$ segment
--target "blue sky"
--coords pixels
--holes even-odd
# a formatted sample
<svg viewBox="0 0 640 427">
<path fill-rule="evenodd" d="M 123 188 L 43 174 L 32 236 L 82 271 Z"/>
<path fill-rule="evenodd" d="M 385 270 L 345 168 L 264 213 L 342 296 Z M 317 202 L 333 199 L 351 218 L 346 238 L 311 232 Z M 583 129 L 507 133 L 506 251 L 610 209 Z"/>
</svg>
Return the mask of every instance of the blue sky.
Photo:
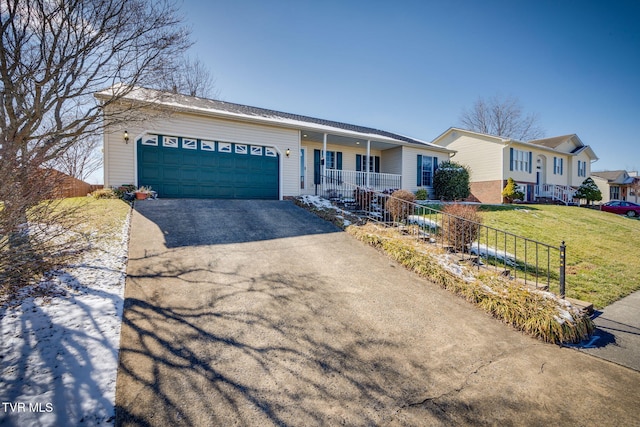
<svg viewBox="0 0 640 427">
<path fill-rule="evenodd" d="M 458 125 L 462 109 L 470 107 L 478 97 L 511 96 L 518 98 L 525 111 L 538 114 L 547 137 L 576 133 L 600 157 L 592 169 L 640 169 L 640 1 L 402 1 L 208 0 L 184 0 L 182 10 L 195 42 L 190 54 L 198 57 L 211 70 L 222 100 L 378 128 L 430 141 L 450 127 Z"/>
</svg>

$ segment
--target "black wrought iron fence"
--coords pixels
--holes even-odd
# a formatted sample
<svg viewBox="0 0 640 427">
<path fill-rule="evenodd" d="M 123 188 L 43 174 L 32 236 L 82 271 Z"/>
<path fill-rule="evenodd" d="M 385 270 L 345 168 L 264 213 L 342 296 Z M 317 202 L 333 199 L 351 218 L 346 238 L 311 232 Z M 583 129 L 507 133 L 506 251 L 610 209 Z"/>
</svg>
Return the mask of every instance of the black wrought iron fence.
<svg viewBox="0 0 640 427">
<path fill-rule="evenodd" d="M 429 205 L 397 199 L 391 195 L 392 189 L 386 192 L 381 192 L 342 182 L 338 192 L 336 188 L 324 195 L 335 203 L 373 221 L 398 228 L 404 233 L 431 244 L 437 245 L 459 256 L 461 261 L 469 263 L 475 267 L 492 269 L 506 276 L 537 288 L 546 289 L 565 298 L 565 286 L 566 247 L 564 242 L 557 246 L 524 237 L 455 215 L 450 214 Z"/>
</svg>

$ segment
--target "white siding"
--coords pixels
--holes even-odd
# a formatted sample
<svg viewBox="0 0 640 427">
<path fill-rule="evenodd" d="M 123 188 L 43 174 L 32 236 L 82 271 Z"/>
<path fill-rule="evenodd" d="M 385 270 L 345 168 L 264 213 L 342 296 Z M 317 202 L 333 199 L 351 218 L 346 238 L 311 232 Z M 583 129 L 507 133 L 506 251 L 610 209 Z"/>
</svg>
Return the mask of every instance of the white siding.
<svg viewBox="0 0 640 427">
<path fill-rule="evenodd" d="M 598 203 L 605 203 L 609 201 L 610 201 L 610 186 L 607 180 L 596 176 L 591 176 L 594 182 L 600 190 L 602 195 L 602 200 Z"/>
<path fill-rule="evenodd" d="M 505 145 L 489 138 L 484 138 L 480 135 L 469 135 L 454 131 L 438 144 L 457 151 L 452 160 L 470 168 L 470 182 L 492 181 L 504 179 L 502 175 L 503 149 Z M 507 172 L 508 170 L 508 151 L 507 153 Z"/>
<path fill-rule="evenodd" d="M 168 118 L 138 124 L 127 129 L 130 136 L 129 145 L 123 142 L 121 130 L 105 135 L 105 186 L 116 186 L 129 183 L 136 183 L 136 172 L 135 155 L 136 139 L 146 132 L 246 144 L 268 146 L 276 148 L 280 152 L 281 190 L 281 196 L 296 196 L 300 194 L 299 183 L 299 132 L 295 130 L 238 122 L 188 114 L 177 113 Z M 285 155 L 286 149 L 290 149 L 290 158 Z"/>
<path fill-rule="evenodd" d="M 397 174 L 402 175 L 402 166 L 403 162 L 402 153 L 402 147 L 394 147 L 396 148 L 389 149 L 382 151 L 381 156 L 381 172 L 384 173 Z"/>
<path fill-rule="evenodd" d="M 432 187 L 422 187 L 417 185 L 417 176 L 418 172 L 417 163 L 417 156 L 419 155 L 436 157 L 439 163 L 450 159 L 448 153 L 444 153 L 426 149 L 416 148 L 408 146 L 402 146 L 402 189 L 404 189 L 415 193 L 418 189 L 423 188 L 427 189 L 431 198 L 433 195 Z"/>
</svg>

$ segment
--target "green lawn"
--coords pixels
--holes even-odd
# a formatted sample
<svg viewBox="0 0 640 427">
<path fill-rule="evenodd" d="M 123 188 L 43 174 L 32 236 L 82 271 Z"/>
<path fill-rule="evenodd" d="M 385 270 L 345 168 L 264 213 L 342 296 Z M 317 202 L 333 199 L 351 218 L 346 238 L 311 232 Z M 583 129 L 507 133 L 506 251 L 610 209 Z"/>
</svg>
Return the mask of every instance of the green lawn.
<svg viewBox="0 0 640 427">
<path fill-rule="evenodd" d="M 493 227 L 549 244 L 559 246 L 564 239 L 567 249 L 566 290 L 567 296 L 591 302 L 598 308 L 602 308 L 640 288 L 640 263 L 637 258 L 640 251 L 640 220 L 632 219 L 612 214 L 584 208 L 546 205 L 516 205 L 496 207 L 486 205 L 481 208 L 484 224 Z"/>
</svg>

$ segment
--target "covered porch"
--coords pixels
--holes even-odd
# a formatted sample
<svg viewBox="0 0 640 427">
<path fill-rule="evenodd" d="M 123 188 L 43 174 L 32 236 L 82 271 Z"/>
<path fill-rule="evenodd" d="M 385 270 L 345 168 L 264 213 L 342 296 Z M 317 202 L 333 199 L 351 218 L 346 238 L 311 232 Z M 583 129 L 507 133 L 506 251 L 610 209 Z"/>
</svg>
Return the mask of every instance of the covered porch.
<svg viewBox="0 0 640 427">
<path fill-rule="evenodd" d="M 377 191 L 384 191 L 403 188 L 402 165 L 402 146 L 397 143 L 382 141 L 376 139 L 363 137 L 338 135 L 311 131 L 301 131 L 300 160 L 300 188 L 302 194 L 314 194 L 326 196 L 347 193 L 347 187 L 351 188 L 355 186 L 365 187 Z"/>
</svg>

